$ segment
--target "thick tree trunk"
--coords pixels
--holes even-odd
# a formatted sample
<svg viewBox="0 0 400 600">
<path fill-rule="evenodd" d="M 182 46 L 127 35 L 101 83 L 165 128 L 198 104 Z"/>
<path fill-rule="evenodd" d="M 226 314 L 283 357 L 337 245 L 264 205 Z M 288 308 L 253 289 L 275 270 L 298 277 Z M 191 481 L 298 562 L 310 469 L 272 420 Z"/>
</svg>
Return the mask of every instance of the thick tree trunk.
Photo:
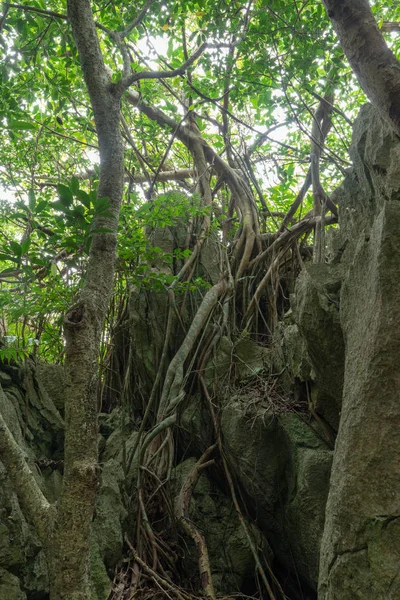
<svg viewBox="0 0 400 600">
<path fill-rule="evenodd" d="M 91 526 L 98 482 L 98 437 L 96 388 L 100 339 L 113 286 L 115 268 L 117 227 L 124 180 L 123 147 L 120 131 L 120 97 L 115 95 L 103 61 L 89 0 L 68 0 L 68 17 L 71 24 L 94 114 L 100 149 L 100 178 L 98 196 L 109 198 L 112 217 L 99 217 L 95 224 L 96 228 L 105 227 L 113 232 L 94 234 L 84 287 L 75 305 L 68 310 L 64 322 L 66 345 L 66 420 L 64 480 L 57 520 L 50 568 L 51 582 L 51 600 L 87 600 L 90 596 L 89 558 Z"/>
<path fill-rule="evenodd" d="M 365 92 L 371 101 L 378 109 L 383 117 L 392 127 L 396 133 L 400 136 L 400 63 L 388 47 L 378 27 L 367 0 L 323 0 L 328 15 L 332 22 L 339 39 L 341 46 L 347 57 L 352 68 Z"/>
</svg>

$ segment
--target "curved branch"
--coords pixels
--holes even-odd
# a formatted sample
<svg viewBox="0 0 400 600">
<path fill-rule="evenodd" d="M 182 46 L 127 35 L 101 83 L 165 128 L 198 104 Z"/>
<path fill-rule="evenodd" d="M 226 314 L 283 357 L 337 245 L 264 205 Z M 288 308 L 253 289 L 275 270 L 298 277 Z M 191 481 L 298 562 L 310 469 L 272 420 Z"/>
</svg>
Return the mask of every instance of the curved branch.
<svg viewBox="0 0 400 600">
<path fill-rule="evenodd" d="M 147 0 L 144 5 L 143 7 L 136 17 L 119 35 L 121 41 L 135 28 L 142 22 L 149 8 L 154 2 L 156 0 Z"/>
<path fill-rule="evenodd" d="M 135 82 L 144 79 L 163 79 L 183 75 L 185 72 L 201 55 L 207 47 L 214 47 L 204 42 L 179 68 L 167 71 L 143 71 L 138 73 L 134 73 L 127 77 L 122 79 L 118 86 L 123 91 L 130 87 Z"/>
<path fill-rule="evenodd" d="M 209 458 L 217 447 L 216 443 L 206 450 L 194 466 L 193 469 L 186 478 L 183 484 L 176 502 L 175 509 L 178 521 L 182 528 L 192 539 L 196 546 L 198 556 L 199 572 L 203 590 L 206 598 L 210 600 L 216 600 L 215 590 L 214 589 L 207 545 L 205 538 L 196 527 L 190 518 L 190 504 L 192 493 L 202 473 L 206 468 L 215 464 L 215 460 L 210 460 Z"/>
</svg>

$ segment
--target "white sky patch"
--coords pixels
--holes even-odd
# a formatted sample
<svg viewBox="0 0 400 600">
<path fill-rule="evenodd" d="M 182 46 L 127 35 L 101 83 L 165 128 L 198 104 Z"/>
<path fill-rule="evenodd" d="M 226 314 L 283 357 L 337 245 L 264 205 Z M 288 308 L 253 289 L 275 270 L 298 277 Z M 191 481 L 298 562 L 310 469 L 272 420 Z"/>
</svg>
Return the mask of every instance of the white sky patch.
<svg viewBox="0 0 400 600">
<path fill-rule="evenodd" d="M 140 51 L 148 61 L 148 68 L 155 70 L 159 70 L 160 66 L 158 60 L 158 55 L 162 57 L 166 57 L 168 48 L 168 42 L 166 38 L 159 36 L 155 37 L 147 38 L 142 38 L 137 42 L 137 46 Z"/>
</svg>

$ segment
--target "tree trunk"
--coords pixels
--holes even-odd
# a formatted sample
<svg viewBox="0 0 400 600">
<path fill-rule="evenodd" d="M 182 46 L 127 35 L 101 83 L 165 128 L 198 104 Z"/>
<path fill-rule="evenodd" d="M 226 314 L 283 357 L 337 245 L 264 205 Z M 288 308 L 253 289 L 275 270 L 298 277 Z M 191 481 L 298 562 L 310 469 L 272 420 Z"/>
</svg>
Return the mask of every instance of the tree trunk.
<svg viewBox="0 0 400 600">
<path fill-rule="evenodd" d="M 68 0 L 68 17 L 71 24 L 94 114 L 100 150 L 100 179 L 98 191 L 98 198 L 109 198 L 112 217 L 97 217 L 95 228 L 104 227 L 110 229 L 111 233 L 96 233 L 93 237 L 84 287 L 75 305 L 70 308 L 65 317 L 64 326 L 66 341 L 66 411 L 65 464 L 63 486 L 56 526 L 52 558 L 50 567 L 51 585 L 51 600 L 87 600 L 90 596 L 89 558 L 91 526 L 98 483 L 98 451 L 97 398 L 96 394 L 99 346 L 114 279 L 116 252 L 116 237 L 124 177 L 123 146 L 120 131 L 120 97 L 115 94 L 104 64 L 94 23 L 89 0 Z"/>
<path fill-rule="evenodd" d="M 74 304 L 68 310 L 64 320 L 64 329 L 66 341 L 65 370 L 66 378 L 65 401 L 65 434 L 63 487 L 58 507 L 50 505 L 44 497 L 32 473 L 26 463 L 23 452 L 14 439 L 0 414 L 0 450 L 3 461 L 13 482 L 25 514 L 33 523 L 44 547 L 48 561 L 51 600 L 88 600 L 90 596 L 90 548 L 91 528 L 98 483 L 97 373 L 100 342 L 113 285 L 116 259 L 116 242 L 120 205 L 122 197 L 124 180 L 123 144 L 120 132 L 120 94 L 112 84 L 105 68 L 89 0 L 68 0 L 68 19 L 71 24 L 94 114 L 100 152 L 100 178 L 98 192 L 98 198 L 109 198 L 109 213 L 95 218 L 94 229 L 108 229 L 93 235 L 84 286 Z"/>
<path fill-rule="evenodd" d="M 323 0 L 328 15 L 332 22 L 339 39 L 342 48 L 363 89 L 371 101 L 378 109 L 385 120 L 389 123 L 396 133 L 400 136 L 400 63 L 387 45 L 378 27 L 367 0 Z"/>
</svg>

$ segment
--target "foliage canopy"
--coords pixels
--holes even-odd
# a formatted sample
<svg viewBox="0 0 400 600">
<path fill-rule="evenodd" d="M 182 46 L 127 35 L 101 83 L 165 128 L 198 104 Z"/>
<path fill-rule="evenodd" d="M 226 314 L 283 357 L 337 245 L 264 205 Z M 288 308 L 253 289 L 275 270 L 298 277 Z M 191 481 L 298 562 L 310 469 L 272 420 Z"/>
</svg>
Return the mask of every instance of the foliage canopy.
<svg viewBox="0 0 400 600">
<path fill-rule="evenodd" d="M 275 234 L 308 175 L 314 114 L 320 100 L 333 93 L 332 124 L 321 153 L 321 183 L 328 194 L 336 187 L 348 165 L 348 149 L 352 121 L 365 98 L 346 61 L 320 1 L 253 0 L 246 3 L 217 0 L 148 2 L 140 8 L 125 0 L 92 2 L 103 53 L 114 82 L 120 81 L 124 57 L 117 39 L 109 31 L 121 31 L 136 17 L 139 23 L 127 35 L 128 57 L 134 72 L 178 70 L 200 45 L 208 45 L 191 66 L 174 77 L 139 79 L 123 97 L 121 126 L 125 143 L 126 188 L 119 227 L 118 265 L 114 297 L 121 300 L 130 285 L 169 286 L 172 280 L 151 274 L 151 264 L 160 249 L 148 245 L 145 229 L 172 225 L 179 219 L 195 221 L 209 214 L 214 230 L 220 232 L 226 219 L 234 221 L 225 243 L 231 244 L 241 219 L 229 213 L 230 192 L 210 167 L 210 180 L 213 193 L 212 206 L 204 206 L 197 190 L 191 152 L 177 135 L 178 124 L 192 123 L 215 152 L 232 167 L 243 172 L 255 198 L 261 233 Z M 78 56 L 62 1 L 33 0 L 22 4 L 4 4 L 0 44 L 0 187 L 0 306 L 3 335 L 7 335 L 12 347 L 23 353 L 38 353 L 43 359 L 60 360 L 63 354 L 62 315 L 82 283 L 96 215 L 108 215 L 108 198 L 97 199 L 98 156 L 96 132 L 90 103 L 82 79 Z M 373 10 L 379 25 L 386 31 L 385 23 L 400 21 L 400 7 L 388 0 L 373 2 Z M 288 224 L 297 223 L 313 207 L 310 191 Z M 400 52 L 400 36 L 395 29 L 384 34 L 395 53 Z M 190 256 L 190 246 L 179 256 L 164 258 L 172 261 Z"/>
</svg>

